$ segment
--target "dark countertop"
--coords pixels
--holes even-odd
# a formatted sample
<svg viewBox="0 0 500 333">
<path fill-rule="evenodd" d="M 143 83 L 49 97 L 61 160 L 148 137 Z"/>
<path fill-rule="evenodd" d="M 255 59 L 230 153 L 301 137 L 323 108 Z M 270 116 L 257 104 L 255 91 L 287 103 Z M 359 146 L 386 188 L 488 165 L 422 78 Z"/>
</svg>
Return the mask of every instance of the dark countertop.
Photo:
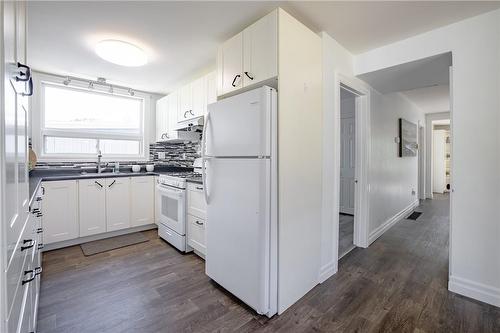
<svg viewBox="0 0 500 333">
<path fill-rule="evenodd" d="M 175 172 L 186 171 L 192 171 L 192 168 L 162 166 L 157 168 L 152 172 L 143 171 L 135 173 L 129 170 L 124 170 L 117 173 L 109 172 L 97 173 L 95 169 L 85 170 L 73 168 L 63 169 L 64 168 L 50 169 L 36 169 L 31 171 L 29 175 L 29 194 L 30 198 L 29 205 L 31 205 L 37 191 L 42 181 L 74 180 L 79 179 L 111 178 L 124 177 L 153 176 Z M 201 178 L 196 177 L 187 179 L 186 180 L 190 182 L 202 183 Z M 85 174 L 81 173 L 86 170 Z"/>
<path fill-rule="evenodd" d="M 188 182 L 200 184 L 203 184 L 202 178 L 200 177 L 194 177 L 190 178 L 186 178 L 187 183 Z"/>
</svg>

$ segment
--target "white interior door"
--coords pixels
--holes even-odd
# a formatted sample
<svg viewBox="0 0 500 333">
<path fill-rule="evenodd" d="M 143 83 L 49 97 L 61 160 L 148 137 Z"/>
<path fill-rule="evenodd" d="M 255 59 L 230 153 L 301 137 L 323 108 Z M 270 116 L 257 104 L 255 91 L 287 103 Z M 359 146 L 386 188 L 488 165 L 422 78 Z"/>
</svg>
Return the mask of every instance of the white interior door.
<svg viewBox="0 0 500 333">
<path fill-rule="evenodd" d="M 355 183 L 355 117 L 341 118 L 341 148 L 340 171 L 340 201 L 339 212 L 347 214 L 354 214 Z"/>
<path fill-rule="evenodd" d="M 446 154 L 446 144 L 445 140 L 446 136 L 444 130 L 433 130 L 433 157 L 432 161 L 433 165 L 433 193 L 444 193 L 446 185 L 446 162 L 445 158 Z"/>
<path fill-rule="evenodd" d="M 258 312 L 265 315 L 269 310 L 269 293 L 270 275 L 269 271 L 270 245 L 270 159 L 209 159 L 206 164 L 207 180 L 205 185 L 208 194 L 206 236 L 206 274 Z"/>
<path fill-rule="evenodd" d="M 271 148 L 271 99 L 275 91 L 267 87 L 262 87 L 209 105 L 209 114 L 207 118 L 206 129 L 205 133 L 206 151 L 206 156 L 225 157 L 242 157 L 269 156 Z"/>
</svg>

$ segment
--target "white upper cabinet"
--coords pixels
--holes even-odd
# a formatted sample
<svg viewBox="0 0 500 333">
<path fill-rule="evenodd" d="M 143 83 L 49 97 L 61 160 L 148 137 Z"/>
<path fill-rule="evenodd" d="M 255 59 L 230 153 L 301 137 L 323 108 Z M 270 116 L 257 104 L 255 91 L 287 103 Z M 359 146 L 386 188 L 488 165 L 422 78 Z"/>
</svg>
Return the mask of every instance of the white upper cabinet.
<svg viewBox="0 0 500 333">
<path fill-rule="evenodd" d="M 179 101 L 179 92 L 173 92 L 167 96 L 168 98 L 168 103 L 167 120 L 168 126 L 167 135 L 166 139 L 178 139 L 178 133 L 175 128 L 177 124 L 178 119 Z"/>
<path fill-rule="evenodd" d="M 169 108 L 168 104 L 170 95 L 159 99 L 156 103 L 156 138 L 155 136 L 156 141 L 161 141 L 166 139 L 167 132 L 169 131 L 169 121 L 168 123 Z"/>
<path fill-rule="evenodd" d="M 193 105 L 193 99 L 192 88 L 191 84 L 188 84 L 179 89 L 179 100 L 178 117 L 178 121 L 181 121 L 192 118 L 194 116 Z"/>
<path fill-rule="evenodd" d="M 217 101 L 217 87 L 216 72 L 214 71 L 186 85 L 157 101 L 156 110 L 156 141 L 164 141 L 170 139 L 179 139 L 178 132 L 175 130 L 178 122 L 191 119 L 197 117 L 206 115 L 208 105 Z"/>
<path fill-rule="evenodd" d="M 278 74 L 277 58 L 278 38 L 278 11 L 275 10 L 253 24 L 237 35 L 222 44 L 218 49 L 217 62 L 217 95 L 219 96 L 227 94 L 233 91 L 260 83 L 277 76 Z"/>
<path fill-rule="evenodd" d="M 105 210 L 106 198 L 105 179 L 90 179 L 86 180 L 79 180 L 79 236 L 82 237 L 96 234 L 106 232 L 106 208 Z"/>
<path fill-rule="evenodd" d="M 178 139 L 178 132 L 174 129 L 177 124 L 179 104 L 179 96 L 178 92 L 174 92 L 158 100 L 156 104 L 156 135 L 155 137 L 156 141 L 164 141 L 170 139 Z"/>
<path fill-rule="evenodd" d="M 204 76 L 196 80 L 191 83 L 192 103 L 192 112 L 189 113 L 187 119 L 204 115 L 206 113 L 207 103 L 206 105 L 207 87 L 207 81 L 205 76 Z"/>
<path fill-rule="evenodd" d="M 218 96 L 237 90 L 241 88 L 243 83 L 242 77 L 243 67 L 243 33 L 240 33 L 223 43 L 218 49 L 217 62 L 218 88 Z"/>
<path fill-rule="evenodd" d="M 208 111 L 208 105 L 216 102 L 217 100 L 217 85 L 216 72 L 212 72 L 206 75 L 206 106 L 204 110 L 204 114 L 205 116 Z"/>
<path fill-rule="evenodd" d="M 107 178 L 105 182 L 106 190 L 106 220 L 107 226 L 106 231 L 113 231 L 131 227 L 130 226 L 130 178 Z"/>
<path fill-rule="evenodd" d="M 134 177 L 130 179 L 131 193 L 131 200 L 130 204 L 131 210 L 131 227 L 139 226 L 154 223 L 154 177 L 148 176 L 142 177 Z"/>
<path fill-rule="evenodd" d="M 278 45 L 277 30 L 277 11 L 274 11 L 261 19 L 243 31 L 243 47 L 244 53 L 243 58 L 244 62 L 243 67 L 243 84 L 245 87 L 260 82 L 264 81 L 277 76 L 277 49 Z"/>
<path fill-rule="evenodd" d="M 43 218 L 42 216 L 43 234 L 43 242 L 46 244 L 77 238 L 79 234 L 78 207 L 77 192 L 77 181 L 73 180 L 67 181 L 58 181 L 44 182 L 42 185 L 45 194 L 42 204 Z"/>
</svg>

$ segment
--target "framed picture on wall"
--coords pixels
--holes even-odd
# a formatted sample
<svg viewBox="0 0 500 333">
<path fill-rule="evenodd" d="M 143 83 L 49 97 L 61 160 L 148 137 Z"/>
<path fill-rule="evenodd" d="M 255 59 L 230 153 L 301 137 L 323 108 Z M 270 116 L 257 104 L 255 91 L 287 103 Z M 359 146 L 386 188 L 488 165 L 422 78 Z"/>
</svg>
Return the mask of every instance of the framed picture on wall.
<svg viewBox="0 0 500 333">
<path fill-rule="evenodd" d="M 417 156 L 418 145 L 417 142 L 417 125 L 402 118 L 399 118 L 399 157 L 410 157 Z"/>
</svg>

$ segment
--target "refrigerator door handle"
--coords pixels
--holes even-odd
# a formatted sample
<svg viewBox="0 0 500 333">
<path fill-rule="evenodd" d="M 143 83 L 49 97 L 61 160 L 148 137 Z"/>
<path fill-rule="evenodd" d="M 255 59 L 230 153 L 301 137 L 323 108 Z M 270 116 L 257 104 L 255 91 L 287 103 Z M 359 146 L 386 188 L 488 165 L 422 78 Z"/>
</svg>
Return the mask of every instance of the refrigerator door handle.
<svg viewBox="0 0 500 333">
<path fill-rule="evenodd" d="M 205 157 L 202 160 L 202 181 L 204 186 L 203 187 L 203 192 L 205 200 L 205 201 L 208 205 L 209 201 L 209 198 L 206 179 L 206 165 L 205 167 L 206 161 L 207 163 L 209 159 Z"/>
<path fill-rule="evenodd" d="M 207 164 L 209 158 L 206 155 L 206 140 L 207 140 L 206 136 L 208 131 L 207 130 L 209 126 L 210 122 L 210 112 L 207 112 L 207 114 L 204 129 L 203 127 L 202 140 L 201 154 L 202 156 L 202 174 L 203 190 L 205 201 L 208 205 L 209 201 L 208 188 L 206 178 L 206 162 Z"/>
</svg>

